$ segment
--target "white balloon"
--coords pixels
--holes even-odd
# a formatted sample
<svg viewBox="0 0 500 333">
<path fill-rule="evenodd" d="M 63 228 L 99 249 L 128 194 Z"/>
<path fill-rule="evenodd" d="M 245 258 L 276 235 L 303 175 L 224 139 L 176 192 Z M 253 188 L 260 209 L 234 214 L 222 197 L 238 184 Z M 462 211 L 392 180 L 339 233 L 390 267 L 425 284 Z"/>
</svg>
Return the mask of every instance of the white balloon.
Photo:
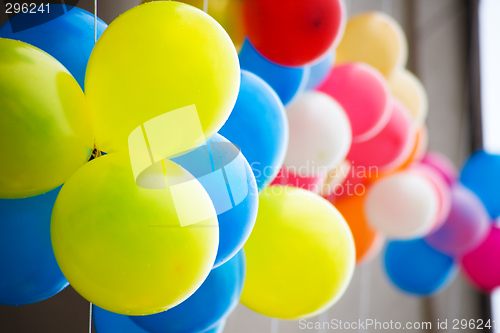
<svg viewBox="0 0 500 333">
<path fill-rule="evenodd" d="M 287 154 L 285 158 L 284 165 L 293 170 L 297 174 L 304 176 L 318 175 L 322 173 L 326 174 L 331 169 L 344 161 L 350 148 L 352 140 L 352 135 L 350 123 L 344 110 L 334 99 L 324 93 L 313 91 L 309 91 L 304 93 L 286 108 L 289 124 L 289 144 Z"/>
<path fill-rule="evenodd" d="M 402 239 L 409 239 L 423 237 L 433 229 L 439 210 L 439 195 L 433 184 L 424 176 L 414 171 L 403 171 L 383 178 L 375 183 L 368 191 L 364 206 L 364 210 L 367 221 L 373 228 L 383 233 L 389 238 Z"/>
<path fill-rule="evenodd" d="M 344 182 L 351 171 L 351 164 L 348 160 L 344 160 L 340 165 L 336 166 L 329 171 L 323 184 L 320 194 L 321 195 L 326 197 L 332 194 L 336 190 L 337 186 L 339 186 Z"/>
</svg>

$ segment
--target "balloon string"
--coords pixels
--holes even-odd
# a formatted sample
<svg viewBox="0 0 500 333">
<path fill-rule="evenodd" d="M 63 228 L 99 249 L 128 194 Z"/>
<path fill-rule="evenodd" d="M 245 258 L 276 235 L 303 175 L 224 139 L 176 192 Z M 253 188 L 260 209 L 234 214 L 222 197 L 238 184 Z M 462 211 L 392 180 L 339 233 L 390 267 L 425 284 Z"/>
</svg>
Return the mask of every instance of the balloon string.
<svg viewBox="0 0 500 333">
<path fill-rule="evenodd" d="M 92 333 L 92 306 L 94 304 L 90 303 L 88 304 L 90 304 L 89 311 L 89 333 Z"/>
<path fill-rule="evenodd" d="M 96 44 L 97 40 L 97 1 L 99 0 L 94 0 L 94 41 Z M 89 306 L 89 333 L 92 333 L 92 308 L 92 304 L 90 301 Z M 91 160 L 100 156 L 101 156 L 101 152 L 96 148 L 94 143 L 94 148 L 91 155 L 89 160 Z"/>
<path fill-rule="evenodd" d="M 325 311 L 319 315 L 318 319 L 320 323 L 320 330 L 319 328 L 318 333 L 326 333 L 326 328 L 325 330 L 323 322 L 324 323 L 328 321 L 328 312 L 327 310 Z"/>
<path fill-rule="evenodd" d="M 454 284 L 454 285 L 451 286 L 449 290 L 450 295 L 449 296 L 449 301 L 448 299 L 449 304 L 448 319 L 449 317 L 451 321 L 459 317 L 456 315 L 458 315 L 461 297 L 460 296 L 461 287 L 457 280 Z M 454 325 L 449 325 L 448 331 L 454 331 L 453 326 Z"/>
<path fill-rule="evenodd" d="M 94 24 L 95 44 L 97 41 L 97 1 L 99 0 L 94 0 Z"/>
<path fill-rule="evenodd" d="M 278 333 L 279 327 L 279 320 L 274 318 L 272 318 L 271 321 L 271 331 L 269 332 L 274 333 Z"/>
<path fill-rule="evenodd" d="M 362 322 L 366 320 L 369 314 L 370 300 L 371 275 L 371 266 L 368 262 L 364 267 L 361 268 L 361 277 L 360 296 L 359 317 Z M 358 333 L 367 332 L 366 328 L 360 328 L 358 329 Z"/>
<path fill-rule="evenodd" d="M 97 40 L 97 1 L 99 0 L 94 0 L 94 41 L 96 44 Z M 92 304 L 90 301 L 89 306 L 89 333 L 92 333 Z M 101 152 L 96 148 L 94 143 L 94 148 L 90 158 L 89 160 L 101 156 Z"/>
</svg>

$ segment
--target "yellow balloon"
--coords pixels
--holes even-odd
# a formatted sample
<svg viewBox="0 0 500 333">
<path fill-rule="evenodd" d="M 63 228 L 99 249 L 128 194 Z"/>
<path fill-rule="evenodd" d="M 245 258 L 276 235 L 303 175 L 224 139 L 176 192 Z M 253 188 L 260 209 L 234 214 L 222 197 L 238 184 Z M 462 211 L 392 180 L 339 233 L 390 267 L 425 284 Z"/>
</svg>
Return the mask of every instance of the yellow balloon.
<svg viewBox="0 0 500 333">
<path fill-rule="evenodd" d="M 242 9 L 243 7 L 243 0 L 207 0 L 208 4 L 207 13 L 215 19 L 224 28 L 231 38 L 237 50 L 239 50 L 243 43 L 245 34 L 244 30 Z M 204 4 L 205 0 L 181 0 L 179 1 L 196 7 L 202 10 L 204 9 Z M 148 2 L 157 1 L 159 0 L 144 0 L 143 3 Z"/>
<path fill-rule="evenodd" d="M 369 12 L 354 16 L 348 20 L 344 35 L 337 49 L 336 60 L 336 64 L 351 62 L 364 62 L 369 64 L 377 69 L 385 76 L 389 78 L 395 70 L 402 68 L 406 65 L 408 54 L 408 47 L 406 37 L 401 27 L 392 17 L 380 12 Z"/>
<path fill-rule="evenodd" d="M 284 319 L 308 318 L 323 312 L 340 298 L 350 282 L 355 266 L 355 249 L 352 235 L 343 217 L 329 202 L 314 193 L 294 187 L 270 186 L 260 194 L 258 217 L 253 231 L 245 246 L 247 262 L 247 273 L 241 301 L 244 305 L 257 312 L 267 316 Z"/>
<path fill-rule="evenodd" d="M 162 188 L 163 177 L 158 177 L 153 173 L 145 181 L 150 188 L 140 187 L 135 183 L 128 153 L 114 153 L 94 159 L 77 171 L 63 186 L 54 207 L 51 224 L 51 238 L 56 259 L 63 273 L 74 289 L 89 301 L 109 311 L 129 315 L 144 315 L 166 310 L 178 304 L 193 294 L 206 278 L 212 267 L 217 253 L 219 233 L 215 209 L 213 217 L 192 225 L 180 227 L 176 211 L 172 209 L 169 190 Z M 184 171 L 178 166 L 166 171 L 167 175 L 176 177 Z"/>
<path fill-rule="evenodd" d="M 73 173 L 88 160 L 94 141 L 90 115 L 85 97 L 79 85 L 66 68 L 51 56 L 41 50 L 23 42 L 0 38 L 0 143 L 3 157 L 0 166 L 0 198 L 22 198 L 41 194 L 60 186 Z"/>
<path fill-rule="evenodd" d="M 172 1 L 157 1 L 140 5 L 124 13 L 109 25 L 100 38 L 92 52 L 86 72 L 85 89 L 94 122 L 97 147 L 106 152 L 127 151 L 127 139 L 132 130 L 148 120 L 173 110 L 188 106 L 195 105 L 204 135 L 207 139 L 217 132 L 227 119 L 235 103 L 239 91 L 240 73 L 239 62 L 235 48 L 226 32 L 214 19 L 200 10 L 188 5 Z M 177 130 L 182 133 L 181 127 Z"/>
<path fill-rule="evenodd" d="M 406 69 L 396 71 L 390 78 L 389 83 L 393 95 L 406 105 L 412 116 L 417 126 L 420 127 L 425 123 L 428 111 L 428 98 L 424 87 L 418 78 Z"/>
</svg>

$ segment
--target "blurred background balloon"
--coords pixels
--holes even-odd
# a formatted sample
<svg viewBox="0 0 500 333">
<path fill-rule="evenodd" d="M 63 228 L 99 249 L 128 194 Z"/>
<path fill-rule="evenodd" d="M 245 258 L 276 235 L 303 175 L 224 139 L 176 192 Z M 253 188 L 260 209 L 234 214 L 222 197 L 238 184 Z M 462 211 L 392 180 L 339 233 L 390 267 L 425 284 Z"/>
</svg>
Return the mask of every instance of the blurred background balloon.
<svg viewBox="0 0 500 333">
<path fill-rule="evenodd" d="M 411 154 L 415 145 L 416 135 L 416 129 L 412 122 L 410 114 L 404 105 L 393 98 L 390 102 L 390 118 L 382 130 L 369 140 L 361 142 L 354 142 L 348 154 L 347 158 L 353 165 L 360 166 L 367 168 L 377 168 L 379 174 L 388 173 L 396 170 L 407 161 Z"/>
<path fill-rule="evenodd" d="M 456 274 L 457 268 L 452 258 L 433 249 L 426 242 L 421 239 L 416 239 L 405 241 L 393 241 L 389 242 L 385 250 L 384 257 L 384 267 L 387 275 L 391 282 L 401 290 L 414 295 L 421 296 L 429 296 L 438 292 L 451 283 Z"/>
<path fill-rule="evenodd" d="M 345 110 L 350 120 L 353 136 L 353 142 L 361 142 L 372 138 L 382 130 L 389 120 L 392 110 L 389 106 L 389 88 L 387 83 L 383 76 L 373 68 L 365 64 L 359 63 L 353 63 L 340 66 L 334 67 L 327 78 L 317 89 L 333 97 Z"/>
<path fill-rule="evenodd" d="M 251 0 L 245 2 L 243 11 L 246 32 L 249 39 L 255 47 L 266 59 L 283 66 L 303 66 L 319 58 L 338 43 L 344 31 L 346 18 L 345 5 L 343 0 L 311 0 L 307 1 L 295 0 Z"/>
<path fill-rule="evenodd" d="M 279 98 L 269 85 L 257 76 L 250 72 L 242 70 L 240 90 L 236 104 L 231 114 L 219 133 L 238 146 L 250 165 L 255 176 L 259 191 L 266 187 L 276 176 L 283 163 L 287 149 L 289 136 L 288 121 L 283 105 Z"/>
<path fill-rule="evenodd" d="M 90 58 L 86 74 L 85 89 L 95 126 L 96 144 L 99 149 L 106 152 L 127 151 L 127 139 L 132 130 L 149 120 L 155 117 L 186 106 L 195 105 L 204 135 L 208 139 L 222 127 L 234 106 L 239 90 L 240 72 L 236 50 L 228 35 L 216 21 L 204 12 L 183 3 L 168 1 L 154 1 L 136 7 L 119 16 L 105 31 L 94 48 Z M 194 141 L 183 143 L 193 149 L 198 144 Z M 179 136 L 189 124 L 178 126 Z"/>
<path fill-rule="evenodd" d="M 420 163 L 427 165 L 437 171 L 447 183 L 451 188 L 456 181 L 458 177 L 458 172 L 456 168 L 452 162 L 445 156 L 437 152 L 429 151 L 425 155 Z"/>
<path fill-rule="evenodd" d="M 83 90 L 84 85 L 85 73 L 90 55 L 95 43 L 94 15 L 82 9 L 68 5 L 56 4 L 50 4 L 47 8 L 48 12 L 35 11 L 25 13 L 21 12 L 11 18 L 0 27 L 0 37 L 19 40 L 37 47 L 42 50 L 48 53 L 60 62 L 72 74 Z M 37 20 L 45 19 L 52 12 L 54 16 L 59 12 L 65 13 L 42 24 L 36 25 L 27 29 L 18 30 L 14 28 L 19 25 L 26 26 Z M 97 37 L 99 37 L 107 26 L 101 19 L 97 18 Z"/>
<path fill-rule="evenodd" d="M 439 210 L 439 197 L 436 189 L 431 182 L 424 176 L 414 171 L 401 171 L 381 179 L 376 182 L 369 188 L 364 205 L 364 210 L 368 223 L 375 229 L 385 234 L 388 238 L 403 239 L 410 239 L 424 236 L 434 227 Z"/>
<path fill-rule="evenodd" d="M 391 17 L 381 12 L 368 12 L 353 16 L 348 20 L 343 38 L 337 49 L 336 63 L 341 64 L 351 62 L 363 62 L 372 66 L 382 73 L 385 77 L 390 78 L 393 73 L 406 65 L 408 54 L 408 47 L 405 35 L 400 25 Z"/>
<path fill-rule="evenodd" d="M 242 14 L 244 0 L 211 0 L 207 2 L 207 13 L 217 21 L 221 25 L 231 38 L 237 50 L 240 49 L 244 39 L 243 12 Z M 181 0 L 179 1 L 196 7 L 201 10 L 204 10 L 204 0 Z M 160 0 L 143 0 L 143 3 L 147 2 L 158 1 Z"/>
<path fill-rule="evenodd" d="M 185 169 L 198 180 L 210 196 L 218 215 L 219 233 L 219 244 L 214 267 L 221 265 L 232 257 L 241 249 L 248 238 L 254 226 L 258 208 L 258 189 L 250 166 L 243 155 L 238 151 L 238 147 L 234 146 L 227 139 L 216 133 L 208 142 L 209 147 L 203 146 L 191 152 L 171 160 Z M 220 182 L 215 181 L 218 173 Z"/>
<path fill-rule="evenodd" d="M 439 172 L 432 168 L 424 164 L 415 163 L 415 164 L 409 167 L 409 170 L 414 171 L 419 173 L 428 179 L 434 187 L 438 196 L 438 204 L 439 206 L 437 215 L 432 228 L 431 232 L 435 231 L 441 227 L 447 218 L 450 212 L 452 201 L 451 192 L 449 187 L 444 179 Z"/>
<path fill-rule="evenodd" d="M 490 216 L 494 219 L 500 216 L 500 160 L 500 155 L 490 154 L 484 151 L 480 150 L 471 155 L 463 167 L 460 176 L 461 183 L 473 191 L 481 200 L 484 204 Z"/>
<path fill-rule="evenodd" d="M 331 97 L 321 92 L 306 91 L 298 99 L 286 108 L 289 123 L 290 133 L 289 145 L 285 159 L 284 165 L 300 176 L 326 177 L 327 171 L 343 162 L 351 146 L 352 136 L 349 120 L 343 108 Z"/>
<path fill-rule="evenodd" d="M 66 287 L 68 283 L 59 268 L 53 253 L 50 236 L 50 225 L 52 209 L 60 189 L 58 188 L 44 194 L 24 199 L 0 199 L 0 265 L 2 269 L 0 276 L 0 305 L 20 305 L 29 304 L 41 301 L 54 295 Z"/>
<path fill-rule="evenodd" d="M 490 227 L 490 222 L 489 217 L 483 204 L 475 194 L 457 182 L 451 189 L 451 210 L 444 224 L 437 230 L 426 237 L 425 240 L 430 246 L 439 251 L 453 257 L 460 257 L 469 252 L 482 243 L 488 234 Z"/>
<path fill-rule="evenodd" d="M 294 67 L 286 67 L 275 64 L 267 60 L 257 52 L 248 39 L 245 39 L 239 55 L 241 69 L 243 69 L 253 73 L 260 77 L 269 84 L 279 97 L 284 105 L 286 105 L 293 101 L 295 97 L 302 93 L 305 89 L 310 75 L 310 66 Z"/>
<path fill-rule="evenodd" d="M 416 126 L 419 127 L 425 123 L 428 111 L 428 98 L 425 89 L 419 79 L 409 71 L 405 69 L 396 70 L 390 77 L 388 81 L 393 95 L 398 99 L 408 108 Z"/>
<path fill-rule="evenodd" d="M 261 193 L 259 210 L 256 225 L 245 247 L 247 262 L 247 276 L 241 300 L 244 305 L 258 313 L 272 317 L 286 319 L 294 319 L 311 317 L 324 311 L 332 305 L 342 296 L 353 274 L 355 263 L 355 251 L 352 235 L 343 217 L 328 201 L 308 191 L 289 186 L 275 186 L 269 187 Z"/>
<path fill-rule="evenodd" d="M 0 198 L 23 198 L 44 193 L 61 185 L 74 172 L 87 161 L 94 145 L 91 120 L 84 94 L 76 81 L 64 66 L 51 56 L 35 47 L 19 41 L 0 38 L 0 108 L 2 112 L 2 120 L 0 124 L 0 143 L 4 157 L 0 166 Z"/>
<path fill-rule="evenodd" d="M 310 65 L 310 73 L 308 81 L 306 86 L 306 90 L 310 90 L 314 89 L 322 83 L 324 82 L 333 66 L 335 59 L 335 49 L 331 48 L 325 55 L 314 63 Z"/>
<path fill-rule="evenodd" d="M 481 244 L 471 251 L 464 255 L 461 259 L 461 268 L 467 278 L 473 285 L 486 292 L 491 292 L 500 285 L 500 230 L 497 225 L 491 225 L 486 238 Z"/>
<path fill-rule="evenodd" d="M 147 316 L 138 316 L 130 317 L 133 321 L 148 332 L 153 333 L 166 333 L 203 332 L 216 326 L 232 312 L 238 303 L 242 290 L 245 278 L 245 256 L 243 250 L 235 255 L 232 259 L 220 266 L 212 270 L 201 286 L 195 293 L 182 303 L 175 307 L 166 311 L 160 313 Z"/>
<path fill-rule="evenodd" d="M 337 200 L 333 204 L 335 206 L 345 219 L 352 233 L 356 250 L 356 263 L 359 264 L 369 260 L 377 255 L 381 249 L 384 241 L 382 235 L 371 227 L 367 222 L 364 213 L 363 205 L 366 195 L 367 194 L 350 196 Z"/>
<path fill-rule="evenodd" d="M 403 169 L 407 167 L 411 164 L 415 162 L 421 162 L 425 155 L 427 151 L 429 143 L 428 131 L 426 126 L 424 125 L 417 130 L 416 134 L 415 143 L 412 151 L 410 155 L 407 159 L 398 169 Z"/>
<path fill-rule="evenodd" d="M 63 186 L 54 207 L 51 225 L 52 244 L 57 261 L 62 271 L 74 289 L 87 300 L 109 311 L 131 315 L 141 315 L 155 313 L 173 307 L 186 299 L 195 292 L 209 274 L 217 254 L 219 234 L 215 210 L 212 205 L 211 218 L 193 225 L 181 226 L 178 215 L 184 210 L 196 211 L 196 207 L 173 203 L 172 191 L 166 188 L 165 172 L 170 181 L 183 175 L 182 168 L 170 162 L 160 176 L 150 174 L 150 188 L 144 188 L 136 185 L 127 153 L 115 153 L 97 158 L 78 170 Z M 202 200 L 212 203 L 205 190 L 195 179 L 189 191 L 182 193 L 188 198 L 196 198 L 197 205 L 208 208 Z"/>
</svg>

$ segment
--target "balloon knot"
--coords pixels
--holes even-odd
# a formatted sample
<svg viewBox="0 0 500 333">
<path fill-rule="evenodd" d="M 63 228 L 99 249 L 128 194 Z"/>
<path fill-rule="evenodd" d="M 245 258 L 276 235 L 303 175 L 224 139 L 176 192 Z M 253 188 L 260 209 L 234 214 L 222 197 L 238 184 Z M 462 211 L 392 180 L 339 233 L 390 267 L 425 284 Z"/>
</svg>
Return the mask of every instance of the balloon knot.
<svg viewBox="0 0 500 333">
<path fill-rule="evenodd" d="M 99 157 L 102 156 L 102 152 L 94 145 L 94 147 L 90 156 L 88 160 L 89 161 L 90 161 Z"/>
</svg>

